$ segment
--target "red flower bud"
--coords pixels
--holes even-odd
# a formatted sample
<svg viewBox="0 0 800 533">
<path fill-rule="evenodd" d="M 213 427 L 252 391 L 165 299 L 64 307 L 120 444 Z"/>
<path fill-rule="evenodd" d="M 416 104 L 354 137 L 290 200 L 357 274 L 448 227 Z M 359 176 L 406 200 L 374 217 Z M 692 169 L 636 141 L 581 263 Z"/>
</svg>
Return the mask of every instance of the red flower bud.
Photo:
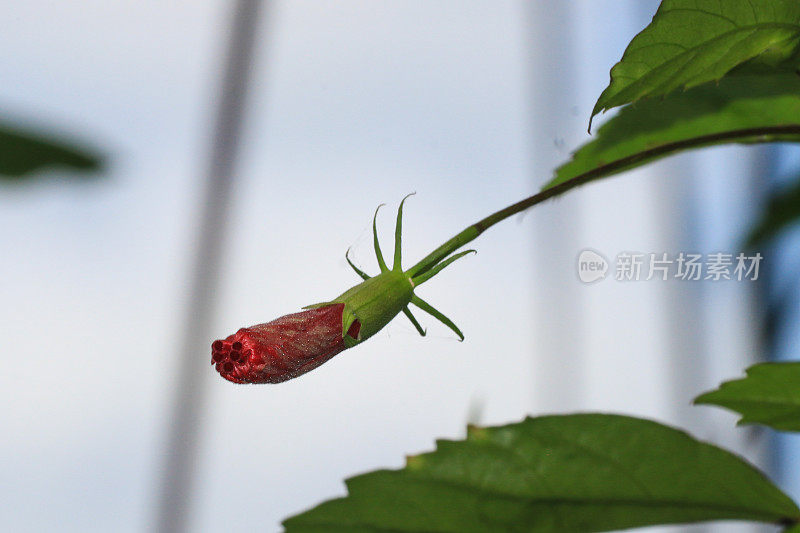
<svg viewBox="0 0 800 533">
<path fill-rule="evenodd" d="M 344 303 L 337 303 L 284 316 L 270 322 L 241 329 L 223 340 L 217 340 L 212 343 L 212 362 L 223 378 L 235 383 L 279 383 L 306 373 L 327 361 L 346 348 L 342 333 Z M 354 321 L 348 330 L 348 335 L 357 339 L 361 326 L 360 322 Z"/>
<path fill-rule="evenodd" d="M 345 349 L 359 344 L 377 333 L 401 312 L 407 316 L 420 334 L 424 336 L 425 332 L 407 307 L 413 304 L 450 327 L 463 341 L 463 335 L 451 320 L 414 294 L 414 288 L 430 279 L 451 263 L 474 250 L 457 253 L 448 257 L 438 249 L 405 273 L 401 265 L 401 223 L 404 198 L 398 210 L 395 237 L 394 263 L 391 270 L 386 265 L 379 245 L 375 217 L 373 223 L 374 248 L 381 272 L 373 277 L 358 269 L 345 253 L 346 261 L 364 281 L 346 291 L 334 299 L 306 307 L 306 311 L 285 316 L 271 322 L 241 329 L 235 334 L 212 344 L 212 362 L 223 378 L 236 383 L 279 383 L 309 372 Z"/>
</svg>

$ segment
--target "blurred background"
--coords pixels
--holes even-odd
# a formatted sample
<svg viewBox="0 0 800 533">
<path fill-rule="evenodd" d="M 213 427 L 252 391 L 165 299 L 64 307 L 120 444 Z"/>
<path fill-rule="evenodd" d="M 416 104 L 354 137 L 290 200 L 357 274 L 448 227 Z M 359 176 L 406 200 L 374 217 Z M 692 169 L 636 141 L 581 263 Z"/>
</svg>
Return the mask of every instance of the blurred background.
<svg viewBox="0 0 800 533">
<path fill-rule="evenodd" d="M 578 281 L 576 256 L 589 247 L 611 259 L 623 251 L 737 253 L 767 196 L 785 185 L 800 165 L 797 149 L 726 147 L 680 156 L 584 188 L 502 223 L 475 242 L 479 254 L 462 260 L 419 293 L 453 319 L 467 335 L 463 344 L 432 318 L 419 316 L 429 335 L 422 339 L 402 316 L 371 340 L 296 380 L 277 385 L 236 386 L 221 379 L 208 364 L 210 341 L 336 295 L 358 281 L 343 259 L 346 248 L 366 272 L 375 272 L 370 230 L 371 213 L 380 202 L 390 206 L 378 221 L 389 247 L 394 208 L 404 195 L 416 191 L 405 207 L 404 255 L 408 266 L 473 221 L 537 191 L 576 147 L 590 139 L 586 131 L 590 111 L 627 43 L 653 17 L 658 1 L 624 0 L 453 2 L 86 1 L 70 3 L 29 0 L 0 9 L 0 106 L 3 123 L 55 136 L 103 155 L 103 167 L 95 172 L 55 165 L 0 184 L 1 287 L 0 334 L 6 365 L 0 376 L 0 523 L 4 531 L 280 531 L 279 520 L 345 492 L 342 479 L 373 469 L 402 467 L 406 455 L 432 450 L 436 438 L 462 438 L 466 423 L 503 424 L 537 413 L 611 411 L 654 418 L 736 450 L 769 472 L 796 498 L 800 496 L 796 441 L 751 428 L 734 428 L 735 416 L 715 408 L 690 406 L 692 398 L 765 358 L 797 356 L 797 231 L 765 248 L 760 282 Z M 769 528 L 729 524 L 653 531 L 773 531 Z M 765 339 L 762 324 L 776 307 L 782 318 Z"/>
</svg>

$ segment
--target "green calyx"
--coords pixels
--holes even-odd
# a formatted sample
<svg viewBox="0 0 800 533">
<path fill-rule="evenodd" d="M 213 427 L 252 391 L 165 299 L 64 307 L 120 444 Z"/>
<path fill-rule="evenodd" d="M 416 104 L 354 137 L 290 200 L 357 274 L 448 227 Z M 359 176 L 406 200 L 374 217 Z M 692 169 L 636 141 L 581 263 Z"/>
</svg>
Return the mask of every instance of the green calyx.
<svg viewBox="0 0 800 533">
<path fill-rule="evenodd" d="M 381 206 L 377 208 L 373 220 L 373 237 L 375 253 L 380 271 L 378 275 L 371 277 L 352 263 L 349 257 L 349 248 L 345 256 L 347 262 L 364 281 L 348 290 L 333 300 L 305 307 L 308 308 L 320 307 L 336 303 L 344 303 L 342 333 L 345 344 L 350 347 L 362 342 L 376 333 L 401 312 L 407 317 L 423 337 L 426 333 L 409 309 L 410 303 L 439 320 L 456 333 L 460 340 L 464 341 L 464 336 L 457 326 L 448 318 L 429 304 L 414 294 L 414 289 L 434 276 L 457 259 L 475 251 L 469 250 L 433 260 L 428 257 L 407 271 L 403 271 L 401 264 L 402 254 L 401 240 L 403 204 L 412 193 L 401 201 L 397 215 L 393 264 L 390 270 L 386 264 L 379 243 L 376 224 L 377 214 Z M 361 325 L 358 337 L 353 338 L 346 334 L 356 319 Z"/>
<path fill-rule="evenodd" d="M 389 270 L 370 278 L 355 286 L 336 298 L 333 302 L 345 304 L 343 316 L 343 333 L 345 344 L 349 347 L 365 340 L 376 333 L 402 311 L 407 308 L 413 297 L 413 288 L 409 279 L 403 273 Z M 357 340 L 344 334 L 356 319 L 361 325 Z"/>
</svg>

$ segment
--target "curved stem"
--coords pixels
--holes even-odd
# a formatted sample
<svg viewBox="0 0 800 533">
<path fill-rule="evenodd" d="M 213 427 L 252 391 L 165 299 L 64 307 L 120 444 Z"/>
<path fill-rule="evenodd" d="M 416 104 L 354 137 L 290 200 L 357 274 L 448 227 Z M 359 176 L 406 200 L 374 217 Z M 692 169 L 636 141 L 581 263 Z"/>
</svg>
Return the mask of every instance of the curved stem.
<svg viewBox="0 0 800 533">
<path fill-rule="evenodd" d="M 770 142 L 776 141 L 769 136 L 780 135 L 800 135 L 800 124 L 768 127 L 741 129 L 706 135 L 669 143 L 636 153 L 596 167 L 567 180 L 550 186 L 535 194 L 490 215 L 470 226 L 447 241 L 425 257 L 407 271 L 409 277 L 419 276 L 432 268 L 450 254 L 476 238 L 487 229 L 497 223 L 515 214 L 591 181 L 626 170 L 646 161 L 668 155 L 682 150 L 720 143 L 725 141 Z"/>
</svg>

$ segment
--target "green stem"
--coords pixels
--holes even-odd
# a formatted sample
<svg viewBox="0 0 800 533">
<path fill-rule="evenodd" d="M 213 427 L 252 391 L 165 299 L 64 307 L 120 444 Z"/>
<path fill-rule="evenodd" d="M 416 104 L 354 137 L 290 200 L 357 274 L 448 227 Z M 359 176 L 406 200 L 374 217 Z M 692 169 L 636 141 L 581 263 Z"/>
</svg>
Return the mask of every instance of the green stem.
<svg viewBox="0 0 800 533">
<path fill-rule="evenodd" d="M 596 177 L 593 172 L 589 172 L 562 183 L 549 188 L 498 211 L 473 224 L 447 241 L 410 268 L 406 273 L 410 277 L 415 277 L 428 271 L 450 254 L 476 238 L 490 227 L 507 218 L 526 209 L 553 197 L 559 195 Z"/>
<path fill-rule="evenodd" d="M 750 140 L 757 142 L 763 137 L 771 135 L 793 135 L 800 134 L 800 125 L 788 125 L 742 129 L 710 134 L 668 143 L 624 157 L 594 168 L 565 181 L 552 186 L 516 203 L 506 207 L 470 226 L 447 241 L 425 257 L 407 271 L 409 277 L 417 276 L 429 270 L 453 252 L 476 238 L 491 226 L 513 215 L 588 182 L 626 170 L 649 160 L 665 156 L 679 151 L 728 141 L 732 142 Z"/>
</svg>

